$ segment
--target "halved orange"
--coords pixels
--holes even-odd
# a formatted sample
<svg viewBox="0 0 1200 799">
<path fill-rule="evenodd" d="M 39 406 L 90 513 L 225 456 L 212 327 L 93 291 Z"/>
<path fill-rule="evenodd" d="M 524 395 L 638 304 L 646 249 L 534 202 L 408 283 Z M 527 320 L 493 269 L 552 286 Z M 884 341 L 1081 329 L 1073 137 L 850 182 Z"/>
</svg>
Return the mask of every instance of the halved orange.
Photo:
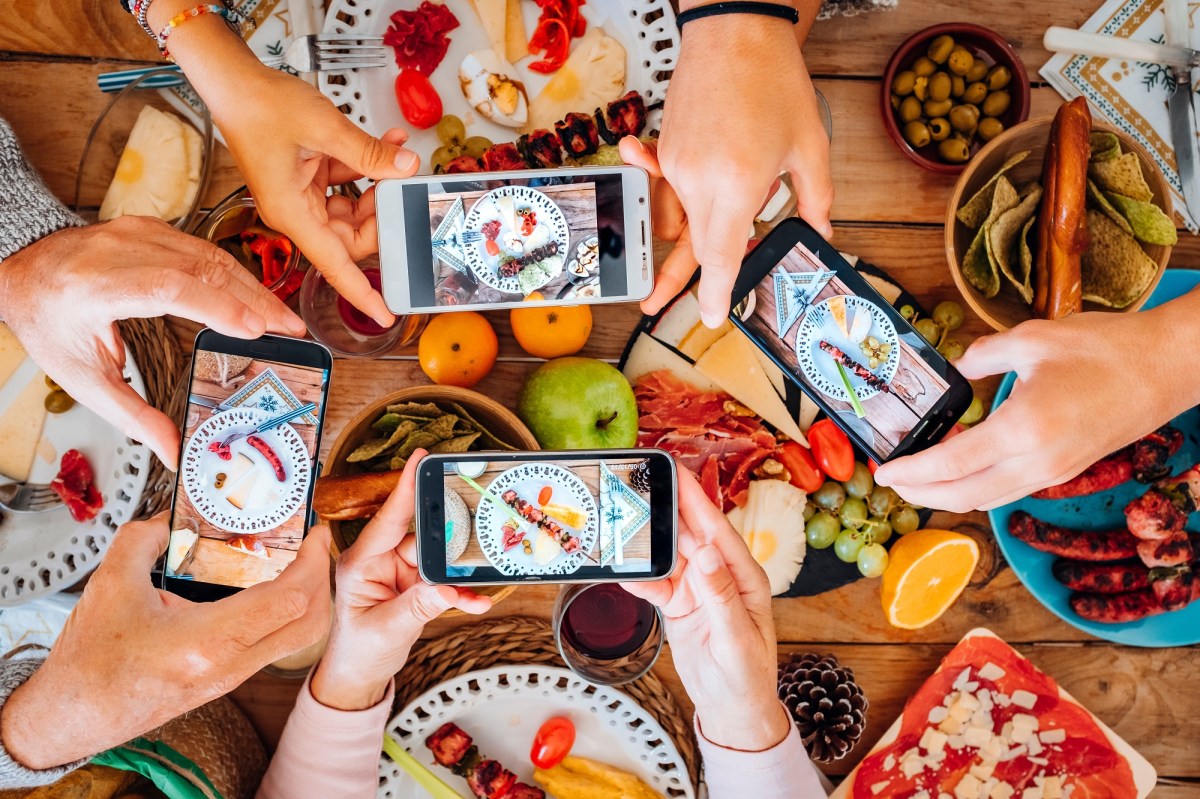
<svg viewBox="0 0 1200 799">
<path fill-rule="evenodd" d="M 889 554 L 889 564 L 881 581 L 881 597 L 884 614 L 893 626 L 903 629 L 919 629 L 938 619 L 955 601 L 969 582 L 979 558 L 979 547 L 971 537 L 950 531 L 927 529 L 906 534 L 894 543 Z"/>
</svg>

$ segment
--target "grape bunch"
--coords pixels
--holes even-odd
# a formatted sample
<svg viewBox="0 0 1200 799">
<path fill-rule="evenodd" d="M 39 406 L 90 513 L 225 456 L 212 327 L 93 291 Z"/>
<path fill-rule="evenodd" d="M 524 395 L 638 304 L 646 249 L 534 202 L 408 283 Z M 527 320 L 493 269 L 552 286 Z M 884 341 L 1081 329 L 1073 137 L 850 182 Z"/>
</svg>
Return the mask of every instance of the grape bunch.
<svg viewBox="0 0 1200 799">
<path fill-rule="evenodd" d="M 951 301 L 943 301 L 936 306 L 931 316 L 922 318 L 911 305 L 905 304 L 899 310 L 900 314 L 913 325 L 918 332 L 928 341 L 934 344 L 937 349 L 947 360 L 955 361 L 965 353 L 965 347 L 961 340 L 950 335 L 962 326 L 964 319 L 964 311 L 959 303 Z M 974 397 L 970 405 L 958 422 L 966 426 L 974 424 L 983 418 L 984 409 L 980 397 Z"/>
<path fill-rule="evenodd" d="M 445 168 L 448 163 L 465 154 L 475 158 L 481 157 L 484 151 L 494 145 L 487 137 L 477 136 L 467 137 L 465 125 L 461 119 L 454 115 L 444 115 L 437 125 L 436 132 L 441 144 L 432 154 L 430 160 L 432 168 L 439 172 Z"/>
</svg>

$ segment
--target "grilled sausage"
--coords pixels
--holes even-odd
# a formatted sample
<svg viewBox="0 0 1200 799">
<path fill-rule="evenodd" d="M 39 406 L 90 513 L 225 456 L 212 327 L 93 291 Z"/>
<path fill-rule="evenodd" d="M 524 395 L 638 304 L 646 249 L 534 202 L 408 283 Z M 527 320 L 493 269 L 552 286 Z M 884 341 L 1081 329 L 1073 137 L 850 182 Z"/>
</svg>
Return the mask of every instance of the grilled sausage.
<svg viewBox="0 0 1200 799">
<path fill-rule="evenodd" d="M 1080 531 L 1059 527 L 1042 521 L 1023 511 L 1016 511 L 1010 517 L 1008 526 L 1010 534 L 1036 549 L 1066 558 L 1085 561 L 1115 561 L 1137 556 L 1136 540 L 1124 528 L 1106 531 Z"/>
<path fill-rule="evenodd" d="M 385 471 L 350 475 L 321 477 L 316 481 L 313 499 L 313 510 L 322 518 L 328 520 L 347 520 L 371 517 L 378 511 L 399 482 L 402 470 Z"/>
<path fill-rule="evenodd" d="M 1062 559 L 1056 561 L 1052 567 L 1053 574 L 1058 581 L 1072 590 L 1102 594 L 1112 594 L 1141 590 L 1150 587 L 1149 568 L 1139 561 L 1134 559 L 1110 562 L 1092 562 Z"/>
</svg>

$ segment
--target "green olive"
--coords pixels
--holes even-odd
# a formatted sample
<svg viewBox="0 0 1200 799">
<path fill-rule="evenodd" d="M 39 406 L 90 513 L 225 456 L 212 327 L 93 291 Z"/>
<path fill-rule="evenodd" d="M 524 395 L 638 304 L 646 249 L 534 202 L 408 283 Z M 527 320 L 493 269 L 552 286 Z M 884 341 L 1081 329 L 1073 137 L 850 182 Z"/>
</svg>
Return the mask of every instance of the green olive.
<svg viewBox="0 0 1200 799">
<path fill-rule="evenodd" d="M 898 116 L 902 124 L 911 122 L 920 118 L 922 110 L 920 101 L 914 96 L 910 96 L 903 99 L 900 104 L 898 111 Z"/>
<path fill-rule="evenodd" d="M 988 93 L 987 86 L 982 82 L 972 82 L 967 86 L 962 98 L 963 102 L 978 105 L 982 104 Z"/>
<path fill-rule="evenodd" d="M 44 401 L 45 410 L 51 413 L 58 414 L 63 413 L 71 409 L 75 404 L 75 400 L 69 396 L 66 392 L 60 389 L 55 389 L 48 394 Z"/>
<path fill-rule="evenodd" d="M 952 86 L 950 76 L 944 72 L 937 72 L 929 78 L 927 93 L 928 98 L 935 101 L 942 101 L 949 98 Z"/>
<path fill-rule="evenodd" d="M 476 158 L 480 158 L 486 150 L 493 146 L 493 142 L 485 137 L 479 136 L 470 136 L 463 144 L 463 154 Z"/>
<path fill-rule="evenodd" d="M 45 375 L 44 380 L 45 384 L 49 389 L 56 390 L 60 389 L 60 387 L 49 375 Z"/>
<path fill-rule="evenodd" d="M 985 116 L 998 117 L 1005 113 L 1008 109 L 1012 99 L 1007 91 L 994 91 L 987 96 L 982 105 L 981 109 Z"/>
<path fill-rule="evenodd" d="M 955 47 L 955 43 L 952 37 L 948 35 L 941 35 L 932 40 L 927 49 L 927 55 L 930 60 L 937 64 L 941 64 L 945 63 L 951 54 Z"/>
<path fill-rule="evenodd" d="M 938 154 L 944 160 L 950 163 L 965 163 L 969 158 L 969 147 L 966 141 L 956 137 L 952 137 L 942 140 L 938 145 Z"/>
<path fill-rule="evenodd" d="M 897 74 L 893 80 L 892 85 L 892 92 L 902 97 L 913 93 L 917 75 L 911 70 L 906 70 Z"/>
<path fill-rule="evenodd" d="M 963 104 L 954 106 L 949 113 L 949 121 L 955 130 L 964 133 L 973 133 L 977 127 L 980 115 L 979 110 L 976 106 L 968 104 Z"/>
<path fill-rule="evenodd" d="M 932 60 L 925 56 L 920 56 L 913 64 L 911 69 L 915 72 L 917 76 L 929 77 L 936 71 L 937 66 Z"/>
<path fill-rule="evenodd" d="M 950 123 L 944 118 L 939 117 L 929 121 L 928 125 L 932 141 L 939 142 L 945 139 L 949 136 L 951 129 Z"/>
<path fill-rule="evenodd" d="M 890 97 L 891 105 L 894 111 L 898 111 L 900 107 L 902 100 L 900 96 L 893 93 Z"/>
<path fill-rule="evenodd" d="M 988 71 L 988 65 L 981 59 L 976 56 L 970 69 L 965 76 L 968 83 L 971 83 L 984 80 Z"/>
<path fill-rule="evenodd" d="M 927 96 L 927 89 L 929 78 L 921 76 L 915 79 L 913 90 L 913 94 L 920 100 L 923 102 Z"/>
<path fill-rule="evenodd" d="M 1006 66 L 1000 65 L 996 65 L 989 70 L 986 77 L 986 82 L 989 90 L 994 91 L 1001 89 L 1008 85 L 1011 80 L 1011 72 Z"/>
<path fill-rule="evenodd" d="M 977 134 L 982 141 L 987 142 L 999 135 L 1004 129 L 1004 125 L 999 120 L 992 117 L 985 117 L 978 123 Z"/>
<path fill-rule="evenodd" d="M 929 144 L 931 139 L 931 133 L 929 127 L 924 123 L 920 121 L 913 121 L 906 124 L 903 129 L 904 139 L 914 148 L 919 149 Z"/>
<path fill-rule="evenodd" d="M 960 98 L 965 92 L 967 81 L 961 76 L 952 76 L 951 81 L 951 97 Z"/>
<path fill-rule="evenodd" d="M 922 104 L 925 116 L 929 118 L 942 117 L 947 116 L 953 105 L 953 101 L 947 99 L 939 101 L 931 99 Z"/>
<path fill-rule="evenodd" d="M 955 75 L 965 76 L 970 70 L 974 62 L 974 55 L 965 47 L 960 45 L 955 47 L 949 56 L 947 63 L 947 68 Z"/>
</svg>

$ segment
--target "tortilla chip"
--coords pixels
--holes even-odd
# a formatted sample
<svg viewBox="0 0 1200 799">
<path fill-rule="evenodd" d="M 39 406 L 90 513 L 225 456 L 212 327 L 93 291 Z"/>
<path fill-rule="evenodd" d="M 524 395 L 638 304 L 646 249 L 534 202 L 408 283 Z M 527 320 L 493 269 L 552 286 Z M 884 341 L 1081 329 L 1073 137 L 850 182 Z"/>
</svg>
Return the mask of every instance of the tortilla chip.
<svg viewBox="0 0 1200 799">
<path fill-rule="evenodd" d="M 1018 249 L 1018 240 L 1029 221 L 1037 211 L 1042 194 L 1042 188 L 1038 187 L 1027 195 L 1015 206 L 1000 214 L 991 226 L 985 225 L 984 229 L 988 231 L 988 252 L 994 259 L 1004 277 L 1015 287 L 1027 304 L 1032 303 L 1033 295 L 1029 271 L 1018 274 L 1021 264 Z"/>
<path fill-rule="evenodd" d="M 1106 197 L 1128 224 L 1123 227 L 1131 228 L 1130 233 L 1138 240 L 1146 243 L 1171 246 L 1176 244 L 1178 239 L 1175 226 L 1171 218 L 1153 202 L 1142 202 L 1113 192 Z"/>
<path fill-rule="evenodd" d="M 1023 200 L 1027 196 L 1036 191 L 1040 193 L 1042 189 L 1040 182 L 1036 180 L 1032 180 L 1024 183 L 1017 187 L 1018 197 Z"/>
<path fill-rule="evenodd" d="M 1112 204 L 1096 184 L 1089 178 L 1087 182 L 1088 198 L 1091 204 L 1107 216 L 1125 232 L 1129 235 L 1133 235 L 1133 231 L 1128 221 Z"/>
<path fill-rule="evenodd" d="M 447 406 L 454 410 L 458 415 L 472 424 L 481 434 L 481 443 L 485 445 L 478 448 L 485 449 L 514 451 L 519 448 L 512 445 L 495 436 L 483 425 L 477 420 L 462 406 L 454 402 L 446 402 Z"/>
<path fill-rule="evenodd" d="M 1094 131 L 1089 135 L 1090 152 L 1090 161 L 1095 162 L 1113 160 L 1121 155 L 1120 143 L 1118 137 L 1113 133 L 1102 131 Z"/>
<path fill-rule="evenodd" d="M 1024 301 L 1028 304 L 1032 304 L 1034 293 L 1032 282 L 1034 263 L 1033 251 L 1029 244 L 1029 236 L 1037 221 L 1036 213 L 1024 224 L 1018 242 L 1018 256 L 1023 278 L 1023 285 L 1018 289 Z"/>
<path fill-rule="evenodd" d="M 1147 256 L 1139 244 L 1103 213 L 1089 209 L 1086 215 L 1091 246 L 1082 254 L 1081 267 L 1083 299 L 1108 307 L 1125 308 L 1134 302 L 1147 290 L 1158 270 L 1158 264 Z"/>
<path fill-rule="evenodd" d="M 418 417 L 426 419 L 432 419 L 442 416 L 444 412 L 436 403 L 423 403 L 409 402 L 396 405 L 391 405 L 387 407 L 387 412 L 410 417 Z"/>
<path fill-rule="evenodd" d="M 1006 177 L 1001 176 L 996 182 L 990 211 L 968 249 L 963 259 L 962 268 L 963 275 L 967 282 L 989 298 L 994 297 L 999 291 L 1001 284 L 997 263 L 991 251 L 991 245 L 988 240 L 988 233 L 992 225 L 1001 214 L 1018 205 L 1019 201 L 1016 190 Z"/>
<path fill-rule="evenodd" d="M 1105 192 L 1118 194 L 1148 203 L 1154 196 L 1144 177 L 1138 157 L 1132 153 L 1126 153 L 1115 158 L 1105 161 L 1092 162 L 1088 168 L 1088 174 Z"/>
<path fill-rule="evenodd" d="M 976 229 L 980 228 L 993 205 L 993 198 L 999 178 L 1012 168 L 1021 162 L 1029 155 L 1031 151 L 1021 151 L 1013 155 L 1004 163 L 993 177 L 978 190 L 974 196 L 957 210 L 957 218 L 971 229 Z"/>
<path fill-rule="evenodd" d="M 389 436 L 403 420 L 399 414 L 391 413 L 386 413 L 371 424 L 372 428 L 384 436 Z"/>
<path fill-rule="evenodd" d="M 369 440 L 360 445 L 347 456 L 347 462 L 355 463 L 368 461 L 386 454 L 417 429 L 417 423 L 410 420 L 401 420 L 386 438 L 380 438 Z"/>
<path fill-rule="evenodd" d="M 454 432 L 459 418 L 453 414 L 446 414 L 433 420 L 423 428 L 423 432 L 426 432 L 438 436 L 439 440 L 445 440 L 454 437 Z"/>
<path fill-rule="evenodd" d="M 469 451 L 473 443 L 482 435 L 478 430 L 471 433 L 442 441 L 432 446 L 429 451 L 432 453 L 460 453 Z"/>
<path fill-rule="evenodd" d="M 414 451 L 419 448 L 428 449 L 444 440 L 437 435 L 426 430 L 418 430 L 407 437 L 391 458 L 390 465 L 393 470 L 403 469 L 405 464 Z"/>
</svg>

